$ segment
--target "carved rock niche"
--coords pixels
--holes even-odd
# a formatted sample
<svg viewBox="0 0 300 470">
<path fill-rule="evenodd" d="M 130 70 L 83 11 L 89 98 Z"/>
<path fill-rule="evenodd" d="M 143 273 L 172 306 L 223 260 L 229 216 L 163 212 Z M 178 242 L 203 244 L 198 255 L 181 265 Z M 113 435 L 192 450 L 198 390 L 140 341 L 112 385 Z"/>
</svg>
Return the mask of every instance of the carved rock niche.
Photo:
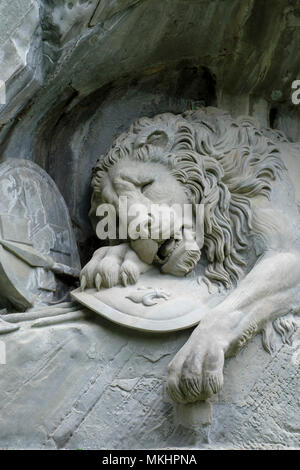
<svg viewBox="0 0 300 470">
<path fill-rule="evenodd" d="M 275 449 L 300 448 L 299 373 L 300 240 L 299 193 L 300 167 L 299 111 L 290 102 L 290 86 L 299 69 L 292 51 L 299 49 L 298 18 L 287 0 L 285 20 L 279 7 L 267 13 L 258 4 L 250 11 L 244 2 L 222 2 L 187 0 L 52 1 L 41 0 L 39 9 L 33 0 L 4 2 L 0 7 L 0 57 L 5 65 L 6 77 L 0 77 L 0 402 L 0 448 L 17 449 L 191 449 Z M 183 237 L 157 235 L 146 241 L 130 239 L 110 246 L 96 235 L 98 207 L 121 197 L 125 187 L 132 200 L 193 206 L 192 217 L 178 228 Z M 266 25 L 257 35 L 256 27 L 264 17 Z M 282 21 L 292 29 L 286 38 Z M 192 225 L 197 213 L 199 225 Z"/>
</svg>

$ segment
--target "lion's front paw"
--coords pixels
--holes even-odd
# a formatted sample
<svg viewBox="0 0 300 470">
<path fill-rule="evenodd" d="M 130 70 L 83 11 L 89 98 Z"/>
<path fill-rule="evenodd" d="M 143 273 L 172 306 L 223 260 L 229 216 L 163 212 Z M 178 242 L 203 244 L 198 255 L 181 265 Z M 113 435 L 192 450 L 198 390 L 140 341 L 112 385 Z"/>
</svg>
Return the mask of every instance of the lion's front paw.
<svg viewBox="0 0 300 470">
<path fill-rule="evenodd" d="M 191 338 L 185 346 L 180 350 L 172 361 L 169 366 L 169 373 L 167 386 L 167 390 L 170 396 L 175 402 L 182 403 L 189 403 L 204 400 L 219 392 L 223 385 L 224 351 L 219 341 L 207 338 L 203 338 L 196 336 Z"/>
<path fill-rule="evenodd" d="M 122 285 L 125 286 L 135 284 L 138 280 L 140 276 L 140 271 L 138 263 L 133 262 L 135 261 L 129 260 L 125 260 L 121 266 L 120 275 Z"/>
<path fill-rule="evenodd" d="M 126 286 L 137 282 L 141 274 L 151 267 L 142 262 L 129 246 L 126 242 L 125 244 L 111 247 L 105 247 L 100 249 L 95 252 L 93 257 L 87 265 L 83 269 L 80 275 L 81 287 L 82 291 L 86 288 L 95 288 L 99 291 L 101 287 L 110 288 L 119 284 Z"/>
</svg>

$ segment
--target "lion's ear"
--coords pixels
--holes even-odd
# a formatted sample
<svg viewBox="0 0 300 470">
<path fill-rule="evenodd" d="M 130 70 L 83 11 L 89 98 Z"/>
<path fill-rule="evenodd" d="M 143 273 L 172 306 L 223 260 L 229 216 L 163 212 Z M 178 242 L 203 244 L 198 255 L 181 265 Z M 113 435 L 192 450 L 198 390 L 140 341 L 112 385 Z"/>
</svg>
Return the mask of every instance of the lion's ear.
<svg viewBox="0 0 300 470">
<path fill-rule="evenodd" d="M 164 131 L 160 130 L 157 130 L 153 132 L 147 137 L 146 143 L 152 145 L 163 147 L 167 146 L 168 142 L 169 141 L 168 136 Z"/>
</svg>

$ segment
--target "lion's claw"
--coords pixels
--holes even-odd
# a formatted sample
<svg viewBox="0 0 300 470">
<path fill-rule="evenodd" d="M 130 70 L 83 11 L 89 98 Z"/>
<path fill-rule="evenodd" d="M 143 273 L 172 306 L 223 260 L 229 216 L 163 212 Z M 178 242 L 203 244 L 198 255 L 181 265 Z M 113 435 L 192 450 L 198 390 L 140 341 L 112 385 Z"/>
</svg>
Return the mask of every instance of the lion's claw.
<svg viewBox="0 0 300 470">
<path fill-rule="evenodd" d="M 101 282 L 101 277 L 99 273 L 97 273 L 95 280 L 95 286 L 98 292 L 99 290 L 100 292 Z"/>
<path fill-rule="evenodd" d="M 224 353 L 217 341 L 196 337 L 196 342 L 195 338 L 187 343 L 177 354 L 169 366 L 169 375 L 167 385 L 167 390 L 169 395 L 175 402 L 184 403 L 189 403 L 204 400 L 219 392 L 223 385 L 223 375 Z"/>
<path fill-rule="evenodd" d="M 125 260 L 121 268 L 121 274 L 122 280 L 126 286 L 129 284 L 131 285 L 136 283 L 138 281 L 140 274 L 138 267 L 133 261 L 129 261 Z"/>
<path fill-rule="evenodd" d="M 87 280 L 85 275 L 82 275 L 80 278 L 80 287 L 82 292 L 84 291 L 87 285 Z"/>
</svg>

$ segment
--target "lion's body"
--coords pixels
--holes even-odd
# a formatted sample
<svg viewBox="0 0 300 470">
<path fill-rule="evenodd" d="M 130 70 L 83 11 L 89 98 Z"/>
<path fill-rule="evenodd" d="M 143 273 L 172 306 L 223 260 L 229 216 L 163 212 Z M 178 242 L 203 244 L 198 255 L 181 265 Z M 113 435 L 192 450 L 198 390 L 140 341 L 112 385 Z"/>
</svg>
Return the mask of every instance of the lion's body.
<svg viewBox="0 0 300 470">
<path fill-rule="evenodd" d="M 196 209 L 200 203 L 204 205 L 203 222 L 203 242 L 198 252 L 181 253 L 173 259 L 187 271 L 193 269 L 200 256 L 205 256 L 207 261 L 205 281 L 228 290 L 228 296 L 195 331 L 191 338 L 172 363 L 169 387 L 170 394 L 177 401 L 194 401 L 218 391 L 221 386 L 224 355 L 234 351 L 257 332 L 265 330 L 264 345 L 270 351 L 271 345 L 269 323 L 292 310 L 296 312 L 300 307 L 297 291 L 300 280 L 300 222 L 297 200 L 300 195 L 294 193 L 293 182 L 298 191 L 298 173 L 295 157 L 298 149 L 287 141 L 280 133 L 261 129 L 249 118 L 234 120 L 227 114 L 214 108 L 208 108 L 176 116 L 171 114 L 141 119 L 132 125 L 129 131 L 118 137 L 106 155 L 100 158 L 94 170 L 91 218 L 95 224 L 97 207 L 104 202 L 115 204 L 120 196 L 126 196 L 134 202 L 189 203 Z M 107 286 L 121 281 L 126 285 L 129 279 L 134 282 L 146 268 L 144 263 L 138 261 L 136 253 L 120 255 L 120 247 L 116 255 L 115 271 L 108 276 Z M 108 264 L 104 254 L 96 255 L 84 271 L 84 285 L 86 280 L 100 288 L 100 279 L 105 278 Z M 152 171 L 154 180 L 143 194 L 141 188 Z M 206 345 L 209 334 L 216 338 L 214 347 Z M 286 324 L 285 331 L 291 331 L 294 327 Z M 216 369 L 206 377 L 208 368 Z M 211 360 L 209 367 L 204 364 Z M 177 267 L 173 264 L 174 274 Z"/>
<path fill-rule="evenodd" d="M 91 214 L 93 218 L 105 192 L 105 178 L 116 164 L 120 165 L 123 160 L 128 159 L 138 162 L 158 162 L 166 166 L 170 172 L 184 186 L 190 204 L 204 204 L 204 250 L 208 260 L 207 279 L 230 288 L 243 274 L 246 251 L 250 249 L 251 241 L 249 237 L 251 233 L 252 212 L 251 203 L 256 206 L 256 199 L 264 199 L 266 206 L 268 199 L 272 198 L 272 185 L 279 180 L 286 178 L 286 171 L 277 142 L 264 135 L 250 118 L 235 121 L 227 114 L 209 107 L 208 110 L 192 112 L 177 116 L 169 114 L 160 115 L 153 119 L 144 118 L 133 124 L 128 133 L 124 134 L 117 138 L 107 155 L 101 158 L 94 171 L 93 185 L 94 191 Z"/>
</svg>

